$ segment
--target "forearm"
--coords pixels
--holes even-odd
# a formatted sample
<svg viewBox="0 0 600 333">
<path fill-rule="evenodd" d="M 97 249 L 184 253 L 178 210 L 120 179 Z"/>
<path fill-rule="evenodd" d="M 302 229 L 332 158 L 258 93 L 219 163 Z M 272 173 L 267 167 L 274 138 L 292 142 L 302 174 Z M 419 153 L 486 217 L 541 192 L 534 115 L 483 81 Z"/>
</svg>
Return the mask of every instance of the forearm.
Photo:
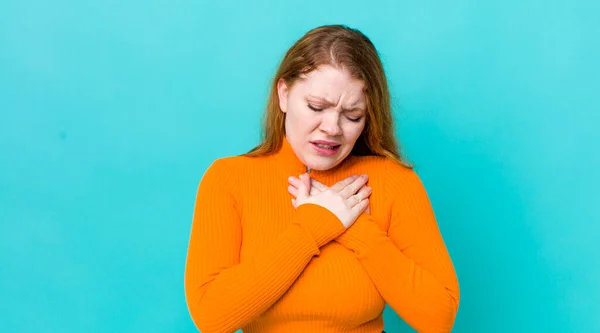
<svg viewBox="0 0 600 333">
<path fill-rule="evenodd" d="M 343 225 L 332 214 L 313 207 L 303 207 L 290 226 L 268 246 L 246 261 L 225 269 L 216 268 L 212 271 L 207 271 L 202 274 L 195 273 L 189 264 L 190 270 L 186 270 L 186 295 L 191 315 L 198 328 L 203 332 L 233 332 L 245 326 L 275 303 L 291 286 L 313 257 L 319 253 L 319 248 L 344 231 Z M 194 263 L 194 258 L 189 259 Z"/>
<path fill-rule="evenodd" d="M 409 324 L 419 332 L 449 332 L 453 325 L 458 306 L 459 292 L 455 273 L 450 262 L 441 263 L 435 270 L 435 274 L 404 254 L 396 246 L 386 233 L 380 229 L 370 217 L 361 217 L 349 231 L 336 239 L 341 244 L 353 251 L 378 290 L 387 303 Z M 443 261 L 447 260 L 443 244 L 431 244 L 432 248 L 439 248 L 439 257 L 433 257 L 434 260 Z"/>
</svg>

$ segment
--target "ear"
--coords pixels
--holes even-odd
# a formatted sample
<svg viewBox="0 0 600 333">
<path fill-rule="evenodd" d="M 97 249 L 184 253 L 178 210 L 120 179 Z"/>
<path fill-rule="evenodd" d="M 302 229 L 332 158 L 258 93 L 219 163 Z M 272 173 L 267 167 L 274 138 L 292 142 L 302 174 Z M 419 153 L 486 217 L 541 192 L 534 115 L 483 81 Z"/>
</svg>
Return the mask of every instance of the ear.
<svg viewBox="0 0 600 333">
<path fill-rule="evenodd" d="M 279 101 L 279 105 L 282 112 L 285 113 L 287 112 L 288 93 L 289 93 L 288 87 L 284 79 L 280 78 L 278 82 L 277 87 Z"/>
</svg>

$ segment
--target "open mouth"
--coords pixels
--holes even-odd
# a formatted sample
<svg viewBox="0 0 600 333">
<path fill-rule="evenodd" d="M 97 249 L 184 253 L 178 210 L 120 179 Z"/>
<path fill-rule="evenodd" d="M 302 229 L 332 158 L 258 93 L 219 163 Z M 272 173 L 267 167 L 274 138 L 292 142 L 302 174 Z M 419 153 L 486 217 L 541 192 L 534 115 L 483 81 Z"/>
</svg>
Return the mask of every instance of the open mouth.
<svg viewBox="0 0 600 333">
<path fill-rule="evenodd" d="M 341 145 L 332 145 L 318 144 L 314 144 L 317 145 L 319 147 L 327 149 L 333 149 L 338 147 Z"/>
<path fill-rule="evenodd" d="M 313 143 L 311 142 L 313 146 L 317 151 L 319 153 L 326 155 L 332 155 L 336 154 L 339 149 L 341 145 L 329 145 Z"/>
</svg>

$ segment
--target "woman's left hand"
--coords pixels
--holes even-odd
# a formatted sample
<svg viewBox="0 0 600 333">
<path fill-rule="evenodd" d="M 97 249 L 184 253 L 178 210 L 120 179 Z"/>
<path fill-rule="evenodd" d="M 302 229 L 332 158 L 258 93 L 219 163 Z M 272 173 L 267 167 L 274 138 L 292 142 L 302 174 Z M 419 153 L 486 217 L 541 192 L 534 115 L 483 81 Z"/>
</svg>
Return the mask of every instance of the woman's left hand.
<svg viewBox="0 0 600 333">
<path fill-rule="evenodd" d="M 297 177 L 291 176 L 287 179 L 291 186 L 288 186 L 288 192 L 296 198 L 298 194 L 298 188 L 301 184 L 301 180 Z M 316 195 L 330 188 L 322 183 L 310 177 L 311 183 L 310 195 Z M 365 211 L 370 215 L 370 208 L 368 205 Z"/>
</svg>

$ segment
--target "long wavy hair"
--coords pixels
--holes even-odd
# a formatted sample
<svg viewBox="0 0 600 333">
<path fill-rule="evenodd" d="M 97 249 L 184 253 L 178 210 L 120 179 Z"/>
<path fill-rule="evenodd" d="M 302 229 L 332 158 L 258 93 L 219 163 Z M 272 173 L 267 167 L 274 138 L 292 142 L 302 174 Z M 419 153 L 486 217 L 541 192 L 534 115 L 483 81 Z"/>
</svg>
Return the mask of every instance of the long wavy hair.
<svg viewBox="0 0 600 333">
<path fill-rule="evenodd" d="M 369 39 L 360 31 L 343 25 L 324 25 L 316 28 L 308 32 L 289 49 L 283 59 L 273 80 L 263 120 L 262 137 L 262 142 L 243 156 L 254 157 L 268 155 L 280 150 L 285 133 L 285 113 L 280 111 L 277 86 L 280 79 L 285 80 L 287 86 L 291 88 L 301 75 L 308 73 L 323 65 L 329 65 L 347 70 L 353 78 L 363 81 L 366 100 L 366 120 L 365 127 L 356 142 L 350 155 L 362 156 L 373 155 L 387 157 L 409 168 L 413 167 L 400 152 L 401 150 L 394 133 L 394 124 L 388 85 L 382 64 L 375 47 Z"/>
</svg>

